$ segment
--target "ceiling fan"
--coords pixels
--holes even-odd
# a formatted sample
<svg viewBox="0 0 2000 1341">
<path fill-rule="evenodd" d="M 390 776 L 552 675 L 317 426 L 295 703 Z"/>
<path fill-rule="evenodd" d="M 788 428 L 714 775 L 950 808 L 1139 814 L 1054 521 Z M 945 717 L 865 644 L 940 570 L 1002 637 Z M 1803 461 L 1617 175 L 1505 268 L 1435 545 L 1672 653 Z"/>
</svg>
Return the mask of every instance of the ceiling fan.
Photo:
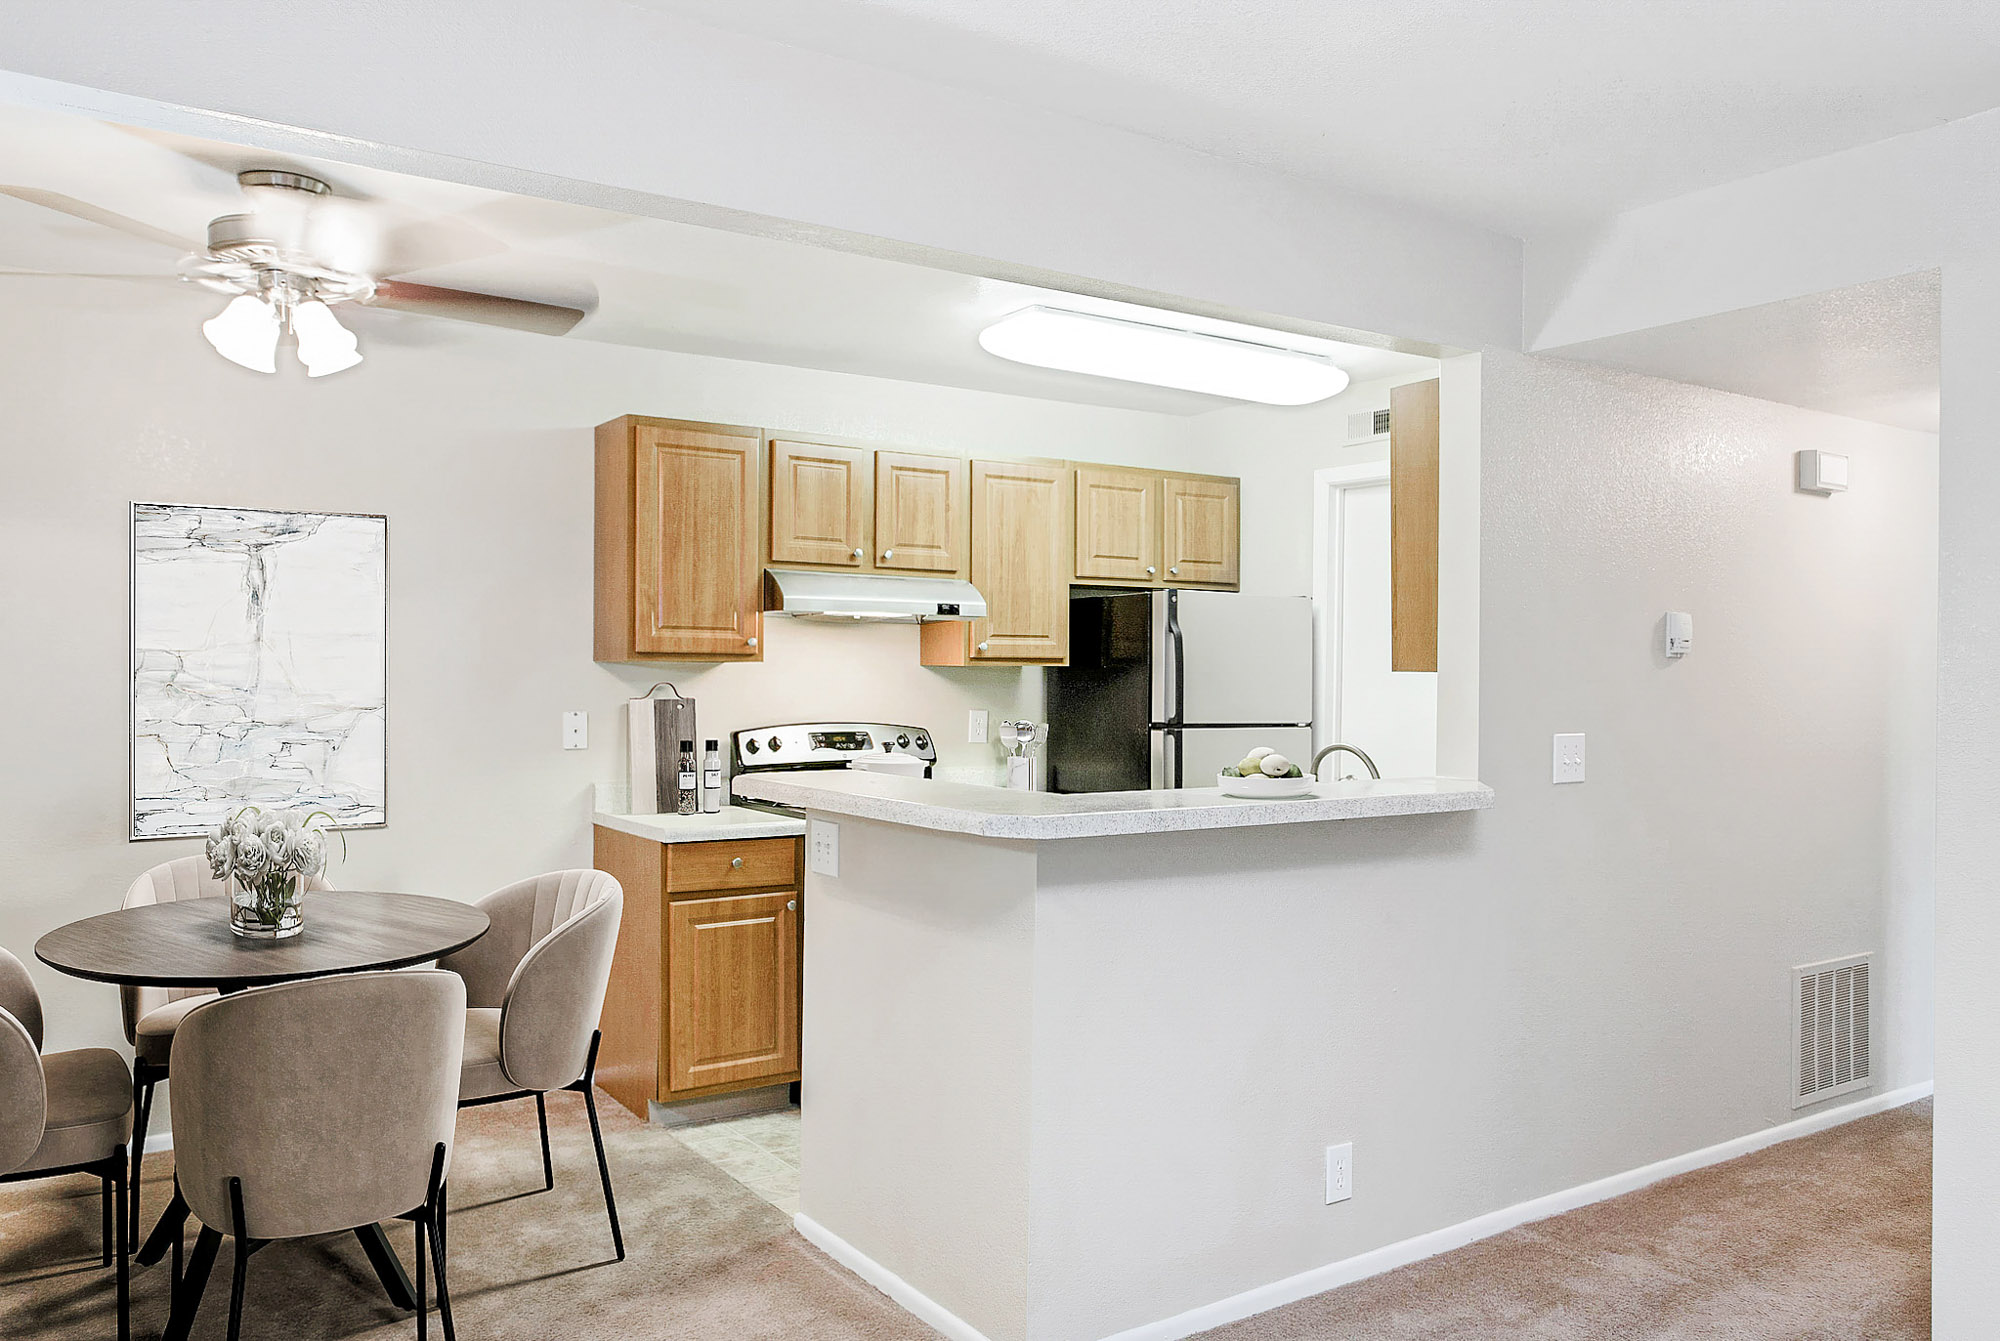
<svg viewBox="0 0 2000 1341">
<path fill-rule="evenodd" d="M 395 276 L 507 250 L 507 245 L 458 220 L 438 217 L 395 222 L 380 204 L 337 195 L 324 180 L 290 168 L 256 168 L 234 173 L 250 209 L 216 217 L 207 225 L 205 246 L 194 248 L 166 231 L 56 192 L 21 186 L 0 186 L 1 192 L 185 252 L 178 277 L 231 296 L 226 308 L 201 326 L 207 341 L 224 357 L 256 372 L 276 372 L 275 355 L 283 333 L 293 334 L 299 359 L 310 377 L 326 376 L 362 362 L 358 341 L 333 312 L 342 304 L 358 304 L 555 335 L 566 334 L 590 313 L 588 309 L 416 283 Z"/>
</svg>

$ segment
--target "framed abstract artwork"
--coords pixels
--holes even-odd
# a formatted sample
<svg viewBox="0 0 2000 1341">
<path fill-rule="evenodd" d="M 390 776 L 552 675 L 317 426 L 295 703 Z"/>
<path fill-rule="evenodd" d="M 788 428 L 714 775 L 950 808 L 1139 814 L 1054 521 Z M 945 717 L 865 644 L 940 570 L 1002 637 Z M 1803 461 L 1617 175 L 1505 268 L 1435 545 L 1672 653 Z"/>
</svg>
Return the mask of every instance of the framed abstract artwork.
<svg viewBox="0 0 2000 1341">
<path fill-rule="evenodd" d="M 324 812 L 342 829 L 386 824 L 387 518 L 379 515 L 294 512 L 135 502 L 131 510 L 131 837 L 136 840 L 202 835 L 246 804 L 269 811 Z"/>
</svg>

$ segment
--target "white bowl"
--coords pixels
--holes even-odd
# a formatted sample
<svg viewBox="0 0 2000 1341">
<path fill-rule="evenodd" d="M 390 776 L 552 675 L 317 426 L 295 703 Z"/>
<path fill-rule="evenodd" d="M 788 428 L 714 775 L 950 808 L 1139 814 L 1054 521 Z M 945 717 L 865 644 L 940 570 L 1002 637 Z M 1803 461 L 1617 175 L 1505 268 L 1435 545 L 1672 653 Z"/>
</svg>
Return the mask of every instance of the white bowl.
<svg viewBox="0 0 2000 1341">
<path fill-rule="evenodd" d="M 1223 794 L 1241 799 L 1255 799 L 1259 800 L 1291 798 L 1310 795 L 1315 780 L 1311 776 L 1303 775 L 1299 777 L 1233 776 L 1218 774 L 1217 785 Z"/>
</svg>

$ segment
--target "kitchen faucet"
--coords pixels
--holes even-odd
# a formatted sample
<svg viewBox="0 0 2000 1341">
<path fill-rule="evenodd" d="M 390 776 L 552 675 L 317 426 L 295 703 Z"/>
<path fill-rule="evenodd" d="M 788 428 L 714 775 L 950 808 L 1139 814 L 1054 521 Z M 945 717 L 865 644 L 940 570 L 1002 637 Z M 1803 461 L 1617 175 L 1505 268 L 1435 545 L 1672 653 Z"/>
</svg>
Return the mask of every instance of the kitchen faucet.
<svg viewBox="0 0 2000 1341">
<path fill-rule="evenodd" d="M 1315 754 L 1310 771 L 1312 777 L 1317 781 L 1320 763 L 1329 755 L 1339 752 L 1346 752 L 1356 756 L 1367 769 L 1371 778 L 1379 780 L 1381 776 L 1379 770 L 1370 757 L 1359 748 L 1344 744 L 1336 743 L 1323 748 Z"/>
</svg>

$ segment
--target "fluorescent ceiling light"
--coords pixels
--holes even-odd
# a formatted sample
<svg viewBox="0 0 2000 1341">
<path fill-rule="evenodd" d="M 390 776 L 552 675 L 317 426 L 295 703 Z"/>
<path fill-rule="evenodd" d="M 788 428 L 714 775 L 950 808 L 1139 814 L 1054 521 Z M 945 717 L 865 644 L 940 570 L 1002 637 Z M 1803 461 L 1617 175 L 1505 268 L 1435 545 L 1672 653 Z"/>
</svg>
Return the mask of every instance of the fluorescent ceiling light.
<svg viewBox="0 0 2000 1341">
<path fill-rule="evenodd" d="M 1347 374 L 1322 356 L 1254 342 L 1119 319 L 1034 306 L 1012 314 L 981 331 L 979 342 L 987 352 L 1019 363 L 1198 392 L 1259 403 L 1292 406 L 1308 404 L 1339 394 L 1349 383 Z"/>
<path fill-rule="evenodd" d="M 298 357 L 306 367 L 310 377 L 320 377 L 352 367 L 362 361 L 356 336 L 341 324 L 325 304 L 317 300 L 296 304 L 291 313 L 292 329 L 298 340 Z"/>
<path fill-rule="evenodd" d="M 248 294 L 235 297 L 220 314 L 203 323 L 202 330 L 209 343 L 225 358 L 253 371 L 275 373 L 275 352 L 280 333 L 279 318 L 272 306 L 262 298 Z"/>
</svg>

